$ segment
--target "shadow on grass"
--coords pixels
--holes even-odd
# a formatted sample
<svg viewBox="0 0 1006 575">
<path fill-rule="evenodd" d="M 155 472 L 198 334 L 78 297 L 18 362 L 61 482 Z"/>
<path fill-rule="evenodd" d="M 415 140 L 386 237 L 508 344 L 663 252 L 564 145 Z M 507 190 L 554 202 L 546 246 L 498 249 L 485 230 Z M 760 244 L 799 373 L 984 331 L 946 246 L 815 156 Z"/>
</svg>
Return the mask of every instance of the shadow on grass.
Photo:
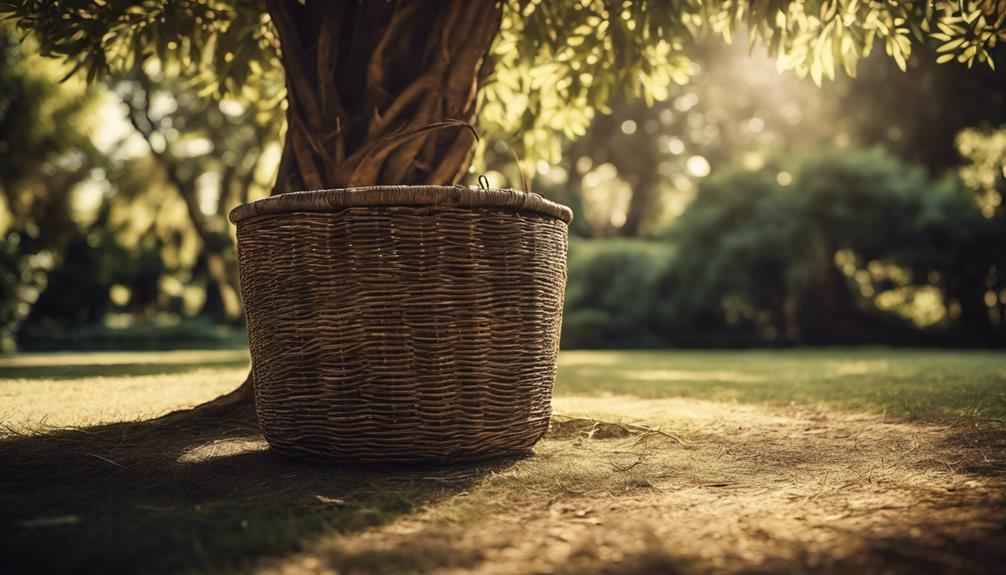
<svg viewBox="0 0 1006 575">
<path fill-rule="evenodd" d="M 286 554 L 327 533 L 349 533 L 381 524 L 462 491 L 488 473 L 511 465 L 506 461 L 447 468 L 352 469 L 317 465 L 283 458 L 268 450 L 258 431 L 251 408 L 244 408 L 221 419 L 193 418 L 168 425 L 157 421 L 126 423 L 10 437 L 0 441 L 0 548 L 6 573 L 173 572 L 217 568 L 238 569 L 258 556 Z"/>
<path fill-rule="evenodd" d="M 192 372 L 201 369 L 219 370 L 247 368 L 249 361 L 244 351 L 208 351 L 200 350 L 196 352 L 186 351 L 155 353 L 42 354 L 37 355 L 0 357 L 0 379 L 50 379 L 59 380 L 82 379 L 93 377 L 113 378 L 152 375 L 171 375 Z"/>
<path fill-rule="evenodd" d="M 214 369 L 214 370 L 247 368 L 250 362 L 244 358 L 211 361 L 201 359 L 196 361 L 179 363 L 163 363 L 82 364 L 11 366 L 0 365 L 0 379 L 39 379 L 66 380 L 90 377 L 100 377 L 111 378 L 153 375 L 168 375 L 188 373 L 200 369 Z"/>
</svg>

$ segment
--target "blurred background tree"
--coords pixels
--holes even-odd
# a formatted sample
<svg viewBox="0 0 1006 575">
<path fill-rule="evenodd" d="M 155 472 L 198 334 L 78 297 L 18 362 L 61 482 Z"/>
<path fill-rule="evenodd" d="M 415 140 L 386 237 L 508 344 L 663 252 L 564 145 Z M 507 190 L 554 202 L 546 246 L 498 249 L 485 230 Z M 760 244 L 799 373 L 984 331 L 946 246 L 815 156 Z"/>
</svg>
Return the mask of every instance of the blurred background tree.
<svg viewBox="0 0 1006 575">
<path fill-rule="evenodd" d="M 993 251 L 1001 237 L 1003 82 L 992 69 L 1003 38 L 1006 7 L 998 2 L 758 1 L 430 3 L 259 2 L 255 0 L 80 3 L 30 1 L 0 5 L 24 38 L 21 46 L 7 28 L 3 82 L 42 92 L 3 113 L 2 144 L 23 157 L 4 164 L 4 269 L 3 333 L 32 349 L 95 323 L 131 334 L 119 344 L 154 344 L 168 333 L 138 339 L 134 328 L 148 326 L 213 335 L 217 325 L 239 321 L 231 232 L 224 215 L 236 204 L 277 191 L 358 183 L 449 183 L 464 177 L 474 142 L 455 120 L 475 123 L 484 136 L 473 165 L 499 187 L 527 178 L 536 191 L 575 207 L 572 254 L 564 345 L 615 346 L 868 342 L 1002 344 L 1002 263 Z M 27 152 L 43 141 L 50 151 Z M 78 344 L 100 337 L 91 330 Z"/>
<path fill-rule="evenodd" d="M 0 231 L 4 239 L 0 257 L 3 261 L 0 306 L 0 348 L 12 350 L 14 334 L 47 284 L 47 274 L 66 260 L 67 250 L 84 234 L 69 216 L 70 191 L 103 162 L 89 137 L 88 113 L 93 109 L 95 91 L 77 80 L 60 85 L 58 72 L 53 64 L 34 54 L 35 48 L 29 43 L 23 47 L 9 26 L 0 28 L 0 123 L 0 190 L 3 209 L 0 213 Z M 88 309 L 80 319 L 86 321 L 92 314 Z"/>
<path fill-rule="evenodd" d="M 257 92 L 219 100 L 198 95 L 198 81 L 180 74 L 167 75 L 154 59 L 145 66 L 91 87 L 74 78 L 60 84 L 67 71 L 63 66 L 32 53 L 30 42 L 21 48 L 10 27 L 3 27 L 5 92 L 9 99 L 3 117 L 3 188 L 6 207 L 5 280 L 4 340 L 10 349 L 17 331 L 23 347 L 65 345 L 69 328 L 111 320 L 113 324 L 177 323 L 179 316 L 202 316 L 212 323 L 241 320 L 232 242 L 225 215 L 235 204 L 268 194 L 275 170 L 280 122 L 274 121 L 282 86 L 266 97 Z M 131 332 L 108 345 L 152 342 Z"/>
<path fill-rule="evenodd" d="M 270 150 L 275 156 L 281 123 L 278 104 L 283 95 L 282 86 L 264 82 L 221 101 L 201 96 L 194 88 L 199 82 L 182 70 L 164 70 L 156 59 L 123 74 L 110 79 L 112 88 L 126 106 L 128 122 L 145 142 L 158 177 L 177 193 L 201 245 L 195 273 L 206 276 L 209 287 L 201 312 L 216 321 L 235 322 L 241 315 L 235 255 L 227 215 L 235 205 L 247 202 L 269 189 L 275 173 L 263 169 L 263 159 Z"/>
</svg>

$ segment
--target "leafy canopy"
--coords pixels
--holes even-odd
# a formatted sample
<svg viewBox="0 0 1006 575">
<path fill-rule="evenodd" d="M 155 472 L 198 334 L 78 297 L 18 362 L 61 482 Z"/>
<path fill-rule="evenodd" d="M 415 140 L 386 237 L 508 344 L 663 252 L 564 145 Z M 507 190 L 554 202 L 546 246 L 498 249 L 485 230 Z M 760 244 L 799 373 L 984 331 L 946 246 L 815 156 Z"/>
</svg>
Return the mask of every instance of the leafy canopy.
<svg viewBox="0 0 1006 575">
<path fill-rule="evenodd" d="M 652 102 L 667 97 L 669 85 L 687 83 L 694 67 L 683 50 L 700 35 L 713 34 L 728 40 L 745 30 L 750 41 L 765 46 L 781 68 L 812 77 L 817 83 L 834 78 L 839 67 L 854 76 L 857 63 L 878 44 L 905 71 L 914 42 L 937 45 L 938 62 L 982 63 L 994 68 L 989 50 L 1006 38 L 1006 3 L 998 0 L 696 0 L 629 1 L 593 0 L 550 2 L 539 0 L 510 0 L 493 51 L 495 70 L 487 82 L 480 128 L 491 137 L 509 138 L 520 144 L 526 156 L 554 159 L 560 154 L 560 134 L 570 138 L 583 134 L 595 112 L 607 110 L 607 102 L 618 93 Z M 277 40 L 271 24 L 258 0 L 6 0 L 0 7 L 0 15 L 15 19 L 20 29 L 36 33 L 44 54 L 68 60 L 92 80 L 115 71 L 123 72 L 152 57 L 199 73 L 185 75 L 206 94 L 223 97 L 267 81 L 274 83 L 281 66 L 276 54 Z"/>
</svg>

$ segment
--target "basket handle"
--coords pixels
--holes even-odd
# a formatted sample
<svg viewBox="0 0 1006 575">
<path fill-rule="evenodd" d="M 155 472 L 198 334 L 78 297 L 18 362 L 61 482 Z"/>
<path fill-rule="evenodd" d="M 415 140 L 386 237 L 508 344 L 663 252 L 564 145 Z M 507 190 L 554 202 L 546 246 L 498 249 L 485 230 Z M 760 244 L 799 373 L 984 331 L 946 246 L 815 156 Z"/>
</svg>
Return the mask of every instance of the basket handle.
<svg viewBox="0 0 1006 575">
<path fill-rule="evenodd" d="M 390 134 L 373 143 L 354 168 L 347 181 L 346 188 L 354 187 L 354 181 L 361 168 L 370 161 L 381 161 L 385 158 L 397 147 L 412 139 L 425 134 L 455 127 L 466 127 L 473 135 L 477 143 L 480 139 L 477 131 L 473 125 L 461 120 L 446 118 L 444 120 L 427 124 L 419 127 Z"/>
<path fill-rule="evenodd" d="M 526 193 L 532 193 L 531 186 L 531 181 L 528 180 L 522 167 L 521 162 L 513 147 L 506 143 L 509 152 L 510 152 L 516 166 L 521 179 L 522 191 Z M 478 182 L 481 189 L 486 190 L 491 187 L 488 178 L 483 174 L 478 177 Z"/>
</svg>

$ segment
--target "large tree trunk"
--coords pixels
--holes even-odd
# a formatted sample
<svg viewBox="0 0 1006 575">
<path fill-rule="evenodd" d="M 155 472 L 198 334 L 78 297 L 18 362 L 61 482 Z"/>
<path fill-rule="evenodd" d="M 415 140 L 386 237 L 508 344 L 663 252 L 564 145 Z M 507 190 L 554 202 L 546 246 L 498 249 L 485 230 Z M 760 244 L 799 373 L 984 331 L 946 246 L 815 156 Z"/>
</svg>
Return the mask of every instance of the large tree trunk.
<svg viewBox="0 0 1006 575">
<path fill-rule="evenodd" d="M 287 87 L 287 132 L 274 193 L 383 184 L 453 184 L 459 182 L 470 166 L 475 142 L 472 133 L 459 127 L 476 121 L 480 86 L 491 68 L 489 52 L 502 20 L 502 4 L 493 0 L 414 1 L 410 2 L 329 0 L 266 0 L 267 9 L 278 34 Z M 252 401 L 251 375 L 238 390 L 206 405 L 214 411 Z"/>
<path fill-rule="evenodd" d="M 288 127 L 285 148 L 275 192 L 384 184 L 456 184 L 468 169 L 473 149 L 473 135 L 464 129 L 434 130 L 428 127 L 451 127 L 446 121 L 475 122 L 480 84 L 490 66 L 488 55 L 501 21 L 501 6 L 492 0 L 461 1 L 369 2 L 307 0 L 306 4 L 284 0 L 267 0 L 268 10 L 279 36 L 282 59 L 287 78 Z"/>
</svg>

